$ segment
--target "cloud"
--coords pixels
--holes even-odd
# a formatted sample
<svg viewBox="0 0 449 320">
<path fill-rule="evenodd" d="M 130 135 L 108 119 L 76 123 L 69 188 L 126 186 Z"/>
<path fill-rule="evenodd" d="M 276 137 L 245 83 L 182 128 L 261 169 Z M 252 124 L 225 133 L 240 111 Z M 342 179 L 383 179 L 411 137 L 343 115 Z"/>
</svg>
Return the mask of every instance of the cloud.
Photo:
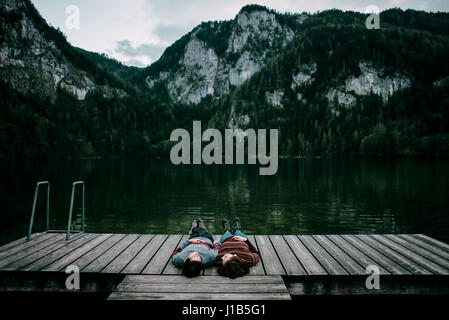
<svg viewBox="0 0 449 320">
<path fill-rule="evenodd" d="M 160 43 L 152 44 L 142 44 L 134 46 L 129 40 L 121 40 L 116 42 L 116 47 L 113 51 L 114 55 L 118 55 L 125 58 L 127 64 L 136 66 L 141 67 L 149 64 L 157 60 L 165 49 L 165 45 Z"/>
<path fill-rule="evenodd" d="M 161 54 L 164 46 L 160 44 L 142 44 L 134 47 L 129 40 L 124 40 L 120 41 L 117 41 L 117 46 L 115 52 L 123 54 L 130 57 L 145 56 L 152 58 Z"/>
<path fill-rule="evenodd" d="M 303 0 L 161 0 L 135 0 L 131 1 L 121 0 L 60 0 L 56 1 L 42 0 L 32 0 L 43 17 L 52 25 L 61 29 L 73 45 L 95 52 L 103 52 L 124 63 L 138 66 L 147 65 L 157 60 L 166 48 L 182 36 L 204 21 L 226 20 L 233 19 L 243 6 L 250 4 L 258 4 L 282 12 L 315 12 L 334 8 L 365 12 L 365 8 L 370 5 L 376 5 L 382 10 L 393 7 L 431 11 L 449 11 L 449 0 L 443 0 L 334 0 L 321 0 L 317 1 Z M 81 30 L 71 30 L 66 28 L 65 23 L 66 18 L 65 7 L 71 4 L 75 4 L 80 6 Z"/>
<path fill-rule="evenodd" d="M 156 36 L 163 42 L 170 44 L 171 44 L 183 36 L 186 32 L 186 27 L 181 25 L 171 24 L 157 24 L 154 29 L 152 33 Z"/>
</svg>

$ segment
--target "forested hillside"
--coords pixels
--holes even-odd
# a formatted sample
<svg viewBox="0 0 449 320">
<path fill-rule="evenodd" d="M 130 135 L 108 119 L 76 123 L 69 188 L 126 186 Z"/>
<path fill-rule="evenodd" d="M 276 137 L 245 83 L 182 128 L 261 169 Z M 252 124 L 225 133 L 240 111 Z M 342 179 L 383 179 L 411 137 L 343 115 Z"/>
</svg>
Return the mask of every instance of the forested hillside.
<svg viewBox="0 0 449 320">
<path fill-rule="evenodd" d="M 144 69 L 129 67 L 105 56 L 72 47 L 60 32 L 48 26 L 29 0 L 22 0 L 15 8 L 9 0 L 0 7 L 0 95 L 2 99 L 0 113 L 0 158 L 127 156 L 167 156 L 170 146 L 168 139 L 174 128 L 191 128 L 193 120 L 202 120 L 203 128 L 278 128 L 280 135 L 280 154 L 294 156 L 449 157 L 449 14 L 393 9 L 381 13 L 381 30 L 367 30 L 365 24 L 366 14 L 331 10 L 313 14 L 281 14 L 260 6 L 246 6 L 233 21 L 203 23 L 168 48 L 159 61 Z M 20 35 L 18 30 L 25 27 L 32 31 L 33 37 Z M 56 70 L 48 70 L 48 60 L 55 66 Z M 205 61 L 206 54 L 216 60 Z"/>
<path fill-rule="evenodd" d="M 367 30 L 363 24 L 365 16 L 357 13 L 344 13 L 333 10 L 310 17 L 302 26 L 297 36 L 266 68 L 236 90 L 223 105 L 229 109 L 235 108 L 235 119 L 247 114 L 251 120 L 247 127 L 279 127 L 282 139 L 283 154 L 298 155 L 350 156 L 362 155 L 369 156 L 436 156 L 449 155 L 448 119 L 449 115 L 449 38 L 440 34 L 447 32 L 448 20 L 440 21 L 437 35 L 420 29 L 432 30 L 432 14 L 391 10 L 381 14 L 381 21 L 387 21 L 380 30 Z M 291 80 L 309 65 L 314 65 L 316 69 L 309 82 L 299 85 Z M 363 79 L 376 76 L 381 73 L 378 79 L 370 83 L 374 88 L 378 80 L 379 91 L 375 92 L 368 86 L 364 92 L 352 84 L 363 85 Z M 395 77 L 399 79 L 410 79 L 410 83 L 402 89 L 389 87 Z M 276 103 L 267 100 L 267 92 L 281 92 L 283 97 Z M 416 20 L 415 28 L 403 28 L 396 25 L 409 25 L 409 20 Z M 225 114 L 214 119 L 217 124 L 227 121 Z M 335 88 L 340 95 L 329 98 L 329 94 Z M 360 63 L 369 65 L 362 75 Z M 382 99 L 382 93 L 387 93 L 386 99 Z"/>
</svg>

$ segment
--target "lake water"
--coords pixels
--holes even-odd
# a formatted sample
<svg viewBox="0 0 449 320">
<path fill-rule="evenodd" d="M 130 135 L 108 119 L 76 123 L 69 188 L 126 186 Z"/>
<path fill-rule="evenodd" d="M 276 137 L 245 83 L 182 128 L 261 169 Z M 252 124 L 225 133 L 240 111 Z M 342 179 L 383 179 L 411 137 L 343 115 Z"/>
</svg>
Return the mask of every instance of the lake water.
<svg viewBox="0 0 449 320">
<path fill-rule="evenodd" d="M 221 219 L 226 216 L 230 221 L 237 215 L 241 218 L 244 231 L 250 234 L 335 234 L 376 233 L 423 233 L 449 243 L 449 163 L 445 161 L 403 160 L 378 160 L 280 159 L 278 173 L 273 176 L 259 176 L 259 167 L 254 165 L 174 166 L 169 160 L 147 159 L 136 159 L 116 160 L 104 159 L 90 160 L 62 160 L 1 163 L 0 201 L 1 205 L 0 244 L 25 236 L 27 232 L 36 181 L 49 180 L 51 184 L 51 228 L 66 229 L 72 181 L 80 180 L 86 181 L 86 223 L 88 232 L 186 234 L 193 219 L 201 216 L 211 233 L 222 233 Z M 42 188 L 37 211 L 34 231 L 43 230 L 45 218 L 45 188 Z M 80 223 L 80 201 L 76 204 L 75 225 Z"/>
</svg>

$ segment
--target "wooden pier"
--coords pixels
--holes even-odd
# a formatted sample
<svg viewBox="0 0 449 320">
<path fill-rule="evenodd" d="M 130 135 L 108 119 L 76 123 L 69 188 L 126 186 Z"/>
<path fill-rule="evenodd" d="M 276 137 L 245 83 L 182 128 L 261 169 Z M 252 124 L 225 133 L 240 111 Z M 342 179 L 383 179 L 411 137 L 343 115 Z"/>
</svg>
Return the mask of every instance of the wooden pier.
<svg viewBox="0 0 449 320">
<path fill-rule="evenodd" d="M 80 269 L 81 292 L 106 292 L 109 299 L 197 299 L 242 300 L 255 299 L 284 300 L 296 295 L 352 294 L 449 294 L 449 245 L 422 234 L 376 235 L 262 235 L 248 236 L 261 254 L 261 262 L 252 268 L 249 275 L 233 280 L 219 276 L 215 267 L 205 269 L 201 277 L 187 278 L 170 261 L 171 254 L 181 242 L 187 239 L 186 235 L 115 234 L 81 233 L 66 241 L 64 233 L 42 233 L 33 235 L 31 241 L 23 238 L 0 247 L 0 292 L 41 291 L 67 292 L 65 284 L 67 266 L 74 265 Z M 368 276 L 366 268 L 371 265 L 377 266 L 380 273 L 380 289 L 366 289 L 365 282 Z"/>
</svg>

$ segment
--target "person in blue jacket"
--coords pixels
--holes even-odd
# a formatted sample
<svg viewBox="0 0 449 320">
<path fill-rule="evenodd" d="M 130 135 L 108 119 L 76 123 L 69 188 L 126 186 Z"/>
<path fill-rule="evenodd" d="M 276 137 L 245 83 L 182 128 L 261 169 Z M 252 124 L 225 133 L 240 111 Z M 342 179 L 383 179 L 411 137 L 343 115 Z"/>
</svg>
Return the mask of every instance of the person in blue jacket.
<svg viewBox="0 0 449 320">
<path fill-rule="evenodd" d="M 204 226 L 203 222 L 200 218 L 192 222 L 192 227 L 189 233 L 189 240 L 184 241 L 172 254 L 172 261 L 175 266 L 182 268 L 182 274 L 188 277 L 193 277 L 198 276 L 203 268 L 206 268 L 214 265 L 220 248 L 220 244 L 217 240 L 215 244 L 212 237 Z"/>
</svg>

